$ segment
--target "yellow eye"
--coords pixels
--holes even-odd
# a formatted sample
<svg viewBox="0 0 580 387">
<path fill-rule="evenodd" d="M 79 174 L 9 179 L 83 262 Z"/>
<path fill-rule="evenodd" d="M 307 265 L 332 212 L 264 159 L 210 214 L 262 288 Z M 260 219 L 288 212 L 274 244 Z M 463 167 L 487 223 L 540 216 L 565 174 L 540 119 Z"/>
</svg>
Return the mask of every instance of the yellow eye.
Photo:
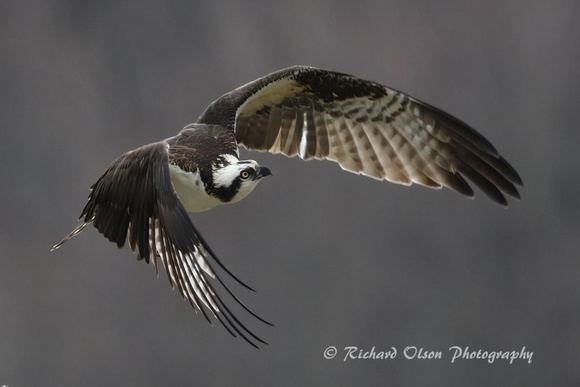
<svg viewBox="0 0 580 387">
<path fill-rule="evenodd" d="M 247 179 L 250 175 L 251 174 L 247 171 L 242 171 L 240 175 L 242 179 Z"/>
</svg>

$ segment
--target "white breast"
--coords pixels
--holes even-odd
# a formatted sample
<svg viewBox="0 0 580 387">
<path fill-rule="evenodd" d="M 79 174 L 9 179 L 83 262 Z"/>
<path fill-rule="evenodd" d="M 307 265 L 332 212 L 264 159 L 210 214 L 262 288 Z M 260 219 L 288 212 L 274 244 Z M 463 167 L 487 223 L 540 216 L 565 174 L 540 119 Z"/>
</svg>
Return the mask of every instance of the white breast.
<svg viewBox="0 0 580 387">
<path fill-rule="evenodd" d="M 170 164 L 169 167 L 171 181 L 180 201 L 188 212 L 200 212 L 208 210 L 218 205 L 223 204 L 220 200 L 207 194 L 204 188 L 204 186 L 198 173 L 186 172 L 180 168 Z"/>
</svg>

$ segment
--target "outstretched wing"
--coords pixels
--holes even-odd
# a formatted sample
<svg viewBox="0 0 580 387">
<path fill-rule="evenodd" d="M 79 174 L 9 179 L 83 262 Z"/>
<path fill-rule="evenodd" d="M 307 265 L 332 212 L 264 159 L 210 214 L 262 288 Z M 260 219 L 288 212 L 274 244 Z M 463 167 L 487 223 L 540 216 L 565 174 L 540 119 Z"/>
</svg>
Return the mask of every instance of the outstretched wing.
<svg viewBox="0 0 580 387">
<path fill-rule="evenodd" d="M 507 201 L 502 193 L 520 199 L 515 184 L 522 185 L 519 175 L 484 137 L 465 123 L 438 109 L 402 93 L 379 84 L 344 74 L 310 67 L 297 66 L 276 72 L 245 85 L 223 96 L 211 104 L 197 122 L 218 124 L 235 131 L 238 143 L 249 149 L 283 154 L 290 157 L 297 155 L 303 159 L 325 159 L 337 162 L 343 169 L 378 179 L 408 185 L 413 182 L 432 188 L 447 187 L 471 198 L 475 193 L 461 175 L 469 178 L 492 199 L 502 205 L 507 206 Z"/>
<path fill-rule="evenodd" d="M 113 162 L 107 170 L 92 187 L 88 202 L 81 214 L 82 224 L 53 248 L 58 247 L 80 232 L 90 223 L 111 242 L 116 243 L 120 249 L 128 241 L 132 251 L 138 251 L 138 258 L 153 263 L 158 271 L 157 257 L 163 262 L 172 287 L 177 286 L 183 296 L 211 322 L 206 309 L 235 337 L 237 333 L 252 345 L 256 346 L 252 339 L 265 343 L 245 327 L 232 313 L 211 284 L 215 280 L 245 309 L 255 317 L 267 323 L 243 305 L 221 280 L 208 260 L 213 259 L 219 266 L 240 283 L 245 286 L 223 266 L 194 226 L 175 192 L 171 183 L 168 164 L 169 145 L 165 141 L 145 146 L 125 154 Z"/>
</svg>

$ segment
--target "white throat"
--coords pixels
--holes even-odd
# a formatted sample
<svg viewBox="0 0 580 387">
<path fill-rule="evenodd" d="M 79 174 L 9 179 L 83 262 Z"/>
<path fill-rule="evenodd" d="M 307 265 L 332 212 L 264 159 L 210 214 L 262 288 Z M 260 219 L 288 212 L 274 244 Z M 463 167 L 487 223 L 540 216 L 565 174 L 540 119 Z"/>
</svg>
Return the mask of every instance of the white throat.
<svg viewBox="0 0 580 387">
<path fill-rule="evenodd" d="M 198 172 L 186 172 L 177 166 L 170 164 L 169 167 L 171 181 L 179 199 L 187 212 L 200 212 L 208 210 L 218 205 L 231 204 L 236 203 L 248 196 L 260 181 L 260 179 L 255 180 L 251 179 L 242 181 L 235 196 L 229 202 L 224 202 L 216 197 L 208 194 Z M 213 180 L 215 188 L 228 187 L 239 177 L 241 172 L 251 166 L 258 169 L 258 163 L 250 159 L 239 162 L 234 163 L 223 166 L 216 166 L 213 171 Z"/>
<path fill-rule="evenodd" d="M 218 205 L 223 204 L 220 200 L 212 196 L 208 195 L 198 172 L 187 172 L 174 165 L 170 164 L 169 167 L 171 181 L 179 199 L 183 205 L 187 212 L 200 212 L 208 210 Z"/>
</svg>

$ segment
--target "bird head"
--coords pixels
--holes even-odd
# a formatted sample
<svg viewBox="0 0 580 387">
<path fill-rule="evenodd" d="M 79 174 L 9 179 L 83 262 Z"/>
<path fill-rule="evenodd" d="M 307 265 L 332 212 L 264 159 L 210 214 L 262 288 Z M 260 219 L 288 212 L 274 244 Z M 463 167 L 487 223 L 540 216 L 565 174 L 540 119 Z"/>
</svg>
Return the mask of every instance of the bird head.
<svg viewBox="0 0 580 387">
<path fill-rule="evenodd" d="M 229 203 L 235 203 L 245 198 L 255 188 L 262 178 L 272 175 L 271 171 L 266 167 L 261 166 L 254 160 L 239 160 L 229 163 L 213 170 L 213 181 L 215 196 L 224 202 Z"/>
</svg>

